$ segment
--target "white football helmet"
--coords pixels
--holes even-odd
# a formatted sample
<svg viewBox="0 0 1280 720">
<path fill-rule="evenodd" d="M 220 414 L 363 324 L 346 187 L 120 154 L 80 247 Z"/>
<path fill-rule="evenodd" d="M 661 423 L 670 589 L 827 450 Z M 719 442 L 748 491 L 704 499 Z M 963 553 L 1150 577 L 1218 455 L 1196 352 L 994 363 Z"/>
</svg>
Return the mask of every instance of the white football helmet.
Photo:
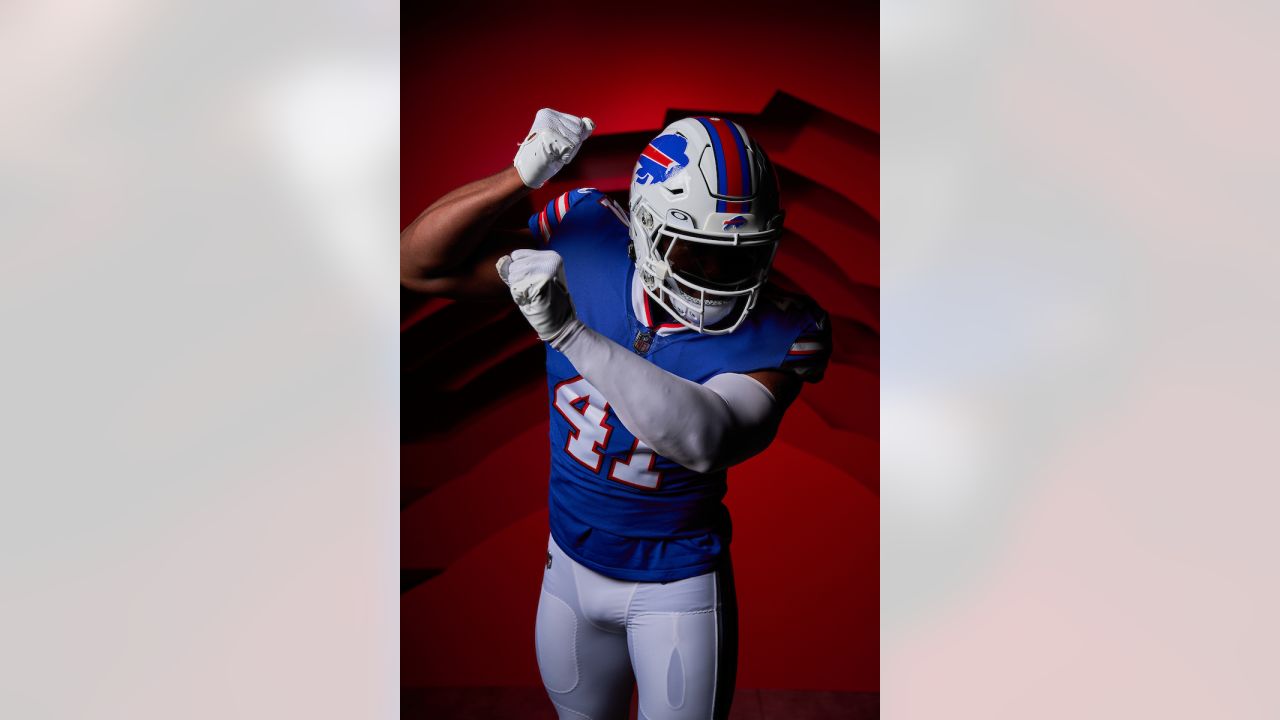
<svg viewBox="0 0 1280 720">
<path fill-rule="evenodd" d="M 684 325 L 704 334 L 727 334 L 738 328 L 755 305 L 768 274 L 782 231 L 783 217 L 776 174 L 763 149 L 735 122 L 713 117 L 684 118 L 669 125 L 645 147 L 635 166 L 630 193 L 630 234 L 637 271 L 646 294 Z"/>
</svg>

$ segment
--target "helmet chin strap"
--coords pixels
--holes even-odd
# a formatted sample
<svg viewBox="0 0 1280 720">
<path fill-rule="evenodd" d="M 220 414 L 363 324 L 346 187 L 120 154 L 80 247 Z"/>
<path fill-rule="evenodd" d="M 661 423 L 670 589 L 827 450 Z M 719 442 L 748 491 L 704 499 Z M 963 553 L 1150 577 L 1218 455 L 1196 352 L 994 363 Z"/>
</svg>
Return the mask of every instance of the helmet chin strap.
<svg viewBox="0 0 1280 720">
<path fill-rule="evenodd" d="M 697 325 L 699 321 L 699 314 L 703 316 L 703 327 L 713 325 L 727 317 L 732 310 L 735 304 L 732 299 L 709 299 L 704 303 L 700 303 L 698 298 L 689 295 L 682 291 L 673 280 L 667 278 L 665 282 L 666 289 L 670 292 L 672 299 L 672 309 L 688 322 Z M 700 305 L 706 306 L 700 311 Z"/>
</svg>

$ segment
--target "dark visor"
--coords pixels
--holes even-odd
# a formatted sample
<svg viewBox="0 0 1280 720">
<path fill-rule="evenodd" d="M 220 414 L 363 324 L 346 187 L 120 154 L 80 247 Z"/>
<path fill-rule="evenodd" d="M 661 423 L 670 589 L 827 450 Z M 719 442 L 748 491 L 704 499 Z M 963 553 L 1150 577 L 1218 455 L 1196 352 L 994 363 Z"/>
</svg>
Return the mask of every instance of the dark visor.
<svg viewBox="0 0 1280 720">
<path fill-rule="evenodd" d="M 762 272 L 769 264 L 775 243 L 738 246 L 702 243 L 662 233 L 658 238 L 658 253 L 665 257 L 672 271 L 684 279 L 712 290 L 732 291 L 749 287 L 757 283 Z"/>
</svg>

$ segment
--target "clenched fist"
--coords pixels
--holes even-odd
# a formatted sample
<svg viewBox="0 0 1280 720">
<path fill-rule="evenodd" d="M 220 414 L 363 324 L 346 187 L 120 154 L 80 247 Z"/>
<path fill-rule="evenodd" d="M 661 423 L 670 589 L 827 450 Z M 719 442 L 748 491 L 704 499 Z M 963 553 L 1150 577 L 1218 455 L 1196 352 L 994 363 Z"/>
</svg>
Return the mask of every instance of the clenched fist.
<svg viewBox="0 0 1280 720">
<path fill-rule="evenodd" d="M 516 249 L 511 255 L 501 257 L 496 264 L 498 274 L 508 286 L 517 305 L 540 339 L 556 347 L 557 341 L 567 335 L 569 329 L 579 322 L 568 291 L 561 257 L 557 252 L 525 249 Z"/>
<path fill-rule="evenodd" d="M 596 124 L 589 118 L 575 116 L 545 108 L 538 111 L 532 126 L 515 155 L 514 164 L 524 184 L 531 188 L 539 188 L 551 177 L 575 157 L 582 144 L 593 131 Z"/>
</svg>

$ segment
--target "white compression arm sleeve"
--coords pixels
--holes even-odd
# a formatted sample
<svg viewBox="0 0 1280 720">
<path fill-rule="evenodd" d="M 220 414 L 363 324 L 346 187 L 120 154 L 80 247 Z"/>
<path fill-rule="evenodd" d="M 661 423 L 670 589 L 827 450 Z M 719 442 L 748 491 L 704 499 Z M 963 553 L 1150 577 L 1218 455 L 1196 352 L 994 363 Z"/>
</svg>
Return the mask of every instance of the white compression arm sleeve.
<svg viewBox="0 0 1280 720">
<path fill-rule="evenodd" d="M 603 393 L 627 429 L 655 452 L 691 470 L 702 473 L 723 469 L 742 461 L 763 450 L 775 436 L 781 413 L 772 394 L 757 380 L 738 373 L 719 374 L 701 385 L 668 372 L 585 326 L 575 317 L 570 328 L 553 340 L 552 346 L 564 354 L 583 376 Z"/>
</svg>

